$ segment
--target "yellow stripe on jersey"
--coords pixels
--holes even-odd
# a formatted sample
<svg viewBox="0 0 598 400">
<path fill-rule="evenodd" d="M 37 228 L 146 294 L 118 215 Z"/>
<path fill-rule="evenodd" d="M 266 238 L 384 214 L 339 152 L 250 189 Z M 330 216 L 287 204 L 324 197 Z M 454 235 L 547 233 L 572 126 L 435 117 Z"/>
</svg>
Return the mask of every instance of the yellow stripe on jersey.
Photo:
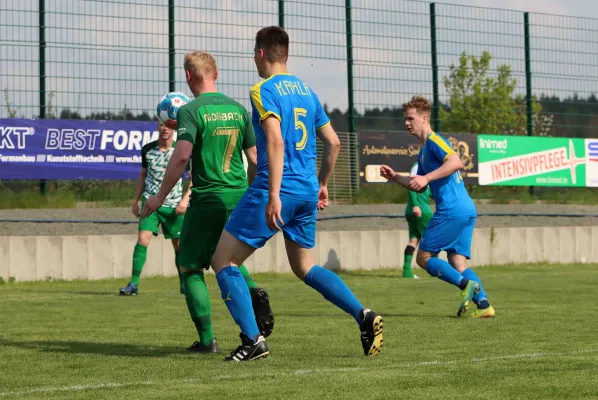
<svg viewBox="0 0 598 400">
<path fill-rule="evenodd" d="M 455 151 L 440 137 L 436 134 L 437 133 L 432 132 L 429 137 L 429 139 L 441 148 L 446 154 L 443 161 L 445 161 L 451 154 L 455 154 Z"/>
<path fill-rule="evenodd" d="M 259 82 L 252 87 L 250 91 L 250 95 L 253 102 L 260 116 L 260 121 L 262 121 L 271 115 L 275 117 L 281 122 L 281 117 L 277 113 L 270 111 L 266 111 L 262 104 L 261 93 L 261 88 L 262 84 L 266 82 L 268 79 Z"/>
<path fill-rule="evenodd" d="M 316 127 L 316 130 L 319 130 L 331 124 L 331 123 L 329 120 L 328 122 L 322 125 L 323 126 Z"/>
</svg>

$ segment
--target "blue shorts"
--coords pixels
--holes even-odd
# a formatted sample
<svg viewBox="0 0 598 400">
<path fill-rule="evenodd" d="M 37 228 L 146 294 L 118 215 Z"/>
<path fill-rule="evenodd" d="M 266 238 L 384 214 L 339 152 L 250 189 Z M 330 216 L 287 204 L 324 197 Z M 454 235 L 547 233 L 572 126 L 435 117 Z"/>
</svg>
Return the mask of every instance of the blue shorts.
<svg viewBox="0 0 598 400">
<path fill-rule="evenodd" d="M 264 190 L 253 189 L 250 187 L 237 204 L 224 228 L 228 232 L 239 240 L 255 248 L 261 248 L 278 231 L 269 229 L 266 223 L 265 213 L 268 200 L 268 192 Z M 281 216 L 284 223 L 281 227 L 285 238 L 291 240 L 304 248 L 313 248 L 315 244 L 316 228 L 317 200 L 309 201 L 295 199 L 281 195 L 282 210 Z"/>
<path fill-rule="evenodd" d="M 471 246 L 476 217 L 468 217 L 448 219 L 434 215 L 427 226 L 422 237 L 419 247 L 422 250 L 435 254 L 445 250 L 448 253 L 456 253 L 464 256 L 468 259 L 470 258 Z"/>
</svg>

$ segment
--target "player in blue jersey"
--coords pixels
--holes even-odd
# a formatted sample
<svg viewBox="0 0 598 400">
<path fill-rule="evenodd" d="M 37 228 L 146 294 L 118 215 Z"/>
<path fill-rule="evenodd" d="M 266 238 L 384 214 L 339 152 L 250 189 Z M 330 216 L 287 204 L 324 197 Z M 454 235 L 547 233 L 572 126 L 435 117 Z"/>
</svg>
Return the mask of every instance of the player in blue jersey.
<svg viewBox="0 0 598 400">
<path fill-rule="evenodd" d="M 463 166 L 459 156 L 455 153 L 446 139 L 432 131 L 430 124 L 431 104 L 427 99 L 421 96 L 414 96 L 410 102 L 403 104 L 403 112 L 406 126 L 410 134 L 418 138 L 423 144 L 418 157 L 418 171 L 416 177 L 408 177 L 397 174 L 388 166 L 382 166 L 380 172 L 383 177 L 413 191 L 422 192 L 429 187 L 436 204 L 436 211 L 424 232 L 416 258 L 417 264 L 431 275 L 439 278 L 462 289 L 461 302 L 457 315 L 462 316 L 469 310 L 472 300 L 477 306 L 477 311 L 471 315 L 475 318 L 487 318 L 494 317 L 495 311 L 488 301 L 480 280 L 473 270 L 467 268 L 466 259 L 470 259 L 470 250 L 477 213 L 476 208 L 465 187 L 459 171 Z M 441 251 L 447 251 L 449 263 L 436 257 Z"/>
<path fill-rule="evenodd" d="M 265 79 L 251 88 L 252 118 L 257 141 L 258 173 L 253 183 L 236 206 L 223 232 L 212 261 L 223 299 L 235 321 L 241 329 L 241 345 L 227 357 L 227 361 L 247 361 L 266 357 L 270 352 L 258 329 L 253 312 L 250 295 L 238 268 L 256 249 L 263 247 L 268 240 L 279 231 L 283 232 L 289 262 L 295 275 L 341 309 L 353 316 L 360 328 L 362 345 L 365 355 L 374 356 L 379 352 L 383 342 L 382 334 L 383 322 L 381 316 L 363 306 L 338 275 L 317 265 L 314 254 L 317 210 L 328 206 L 327 184 L 334 167 L 340 148 L 340 142 L 318 98 L 308 85 L 295 76 L 287 72 L 286 63 L 288 56 L 289 37 L 282 28 L 274 26 L 261 29 L 256 36 L 254 59 L 259 75 Z M 316 171 L 316 136 L 324 143 L 320 172 Z"/>
</svg>

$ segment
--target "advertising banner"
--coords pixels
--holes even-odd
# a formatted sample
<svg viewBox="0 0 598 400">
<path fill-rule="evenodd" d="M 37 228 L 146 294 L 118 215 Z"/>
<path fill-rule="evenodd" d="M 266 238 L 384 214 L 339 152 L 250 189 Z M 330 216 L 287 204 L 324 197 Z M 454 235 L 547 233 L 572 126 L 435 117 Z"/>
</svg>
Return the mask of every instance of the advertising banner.
<svg viewBox="0 0 598 400">
<path fill-rule="evenodd" d="M 408 175 L 419 154 L 421 143 L 413 136 L 406 132 L 359 132 L 359 154 L 360 176 L 362 183 L 387 182 L 379 174 L 379 169 L 382 164 L 388 165 L 398 173 Z M 462 160 L 464 167 L 461 173 L 466 184 L 477 183 L 478 176 L 477 145 L 476 135 L 466 134 L 440 134 L 450 141 L 452 147 Z"/>
<path fill-rule="evenodd" d="M 540 137 L 488 135 L 478 135 L 479 171 L 479 184 L 484 185 L 529 186 L 561 186 L 594 187 L 598 186 L 598 139 L 583 139 Z"/>
<path fill-rule="evenodd" d="M 26 180 L 41 179 L 69 180 L 86 179 L 117 180 L 137 179 L 141 166 L 141 149 L 143 145 L 158 138 L 157 122 L 131 121 L 58 120 L 0 119 L 0 179 Z"/>
</svg>

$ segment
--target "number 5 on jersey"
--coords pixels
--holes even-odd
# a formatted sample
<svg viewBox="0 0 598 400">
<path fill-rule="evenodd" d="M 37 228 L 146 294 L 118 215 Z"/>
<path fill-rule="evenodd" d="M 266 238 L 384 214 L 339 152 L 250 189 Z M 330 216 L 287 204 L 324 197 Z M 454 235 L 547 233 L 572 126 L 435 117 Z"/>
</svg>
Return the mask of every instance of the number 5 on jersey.
<svg viewBox="0 0 598 400">
<path fill-rule="evenodd" d="M 300 119 L 300 117 L 307 117 L 307 110 L 303 108 L 294 108 L 294 112 L 295 130 L 301 130 L 302 134 L 301 140 L 296 144 L 296 150 L 304 150 L 306 146 L 308 138 L 308 134 L 307 129 L 304 123 Z"/>
</svg>

